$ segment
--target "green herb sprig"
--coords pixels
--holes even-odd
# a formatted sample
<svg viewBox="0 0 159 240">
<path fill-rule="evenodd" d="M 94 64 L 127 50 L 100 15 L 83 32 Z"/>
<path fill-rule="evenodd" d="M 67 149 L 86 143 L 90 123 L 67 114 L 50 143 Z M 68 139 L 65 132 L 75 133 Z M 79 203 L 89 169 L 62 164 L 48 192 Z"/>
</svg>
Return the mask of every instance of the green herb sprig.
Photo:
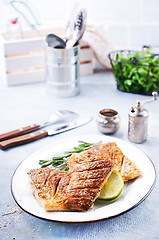
<svg viewBox="0 0 159 240">
<path fill-rule="evenodd" d="M 74 147 L 72 151 L 68 151 L 63 154 L 65 155 L 60 156 L 56 156 L 54 157 L 50 160 L 39 160 L 39 165 L 41 165 L 41 168 L 45 168 L 50 166 L 51 167 L 56 167 L 54 168 L 58 167 L 59 169 L 67 171 L 69 169 L 67 163 L 68 159 L 70 158 L 73 153 L 80 153 L 88 149 L 95 144 L 91 143 L 90 143 L 83 141 L 79 141 L 79 143 L 77 147 Z"/>
</svg>

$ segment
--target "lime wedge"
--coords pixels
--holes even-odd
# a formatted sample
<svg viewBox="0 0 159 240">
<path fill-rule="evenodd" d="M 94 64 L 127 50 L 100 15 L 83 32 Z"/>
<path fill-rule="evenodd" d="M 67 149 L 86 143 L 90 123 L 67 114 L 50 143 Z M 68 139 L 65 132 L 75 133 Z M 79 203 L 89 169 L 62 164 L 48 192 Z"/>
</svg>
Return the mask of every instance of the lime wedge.
<svg viewBox="0 0 159 240">
<path fill-rule="evenodd" d="M 98 199 L 105 200 L 112 200 L 118 197 L 122 191 L 123 187 L 124 187 L 124 183 L 123 179 L 121 175 L 118 171 L 114 170 L 113 170 L 107 181 L 103 187 L 98 198 Z"/>
</svg>

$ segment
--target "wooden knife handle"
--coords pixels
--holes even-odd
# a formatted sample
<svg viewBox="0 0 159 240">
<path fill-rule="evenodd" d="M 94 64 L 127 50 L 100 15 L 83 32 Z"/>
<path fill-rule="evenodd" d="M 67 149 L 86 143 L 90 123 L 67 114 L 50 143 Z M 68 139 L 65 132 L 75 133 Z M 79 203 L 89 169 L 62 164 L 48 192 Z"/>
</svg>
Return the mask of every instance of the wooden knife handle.
<svg viewBox="0 0 159 240">
<path fill-rule="evenodd" d="M 0 148 L 3 150 L 5 150 L 9 148 L 25 144 L 42 138 L 47 136 L 48 134 L 49 133 L 45 130 L 40 130 L 42 131 L 38 131 L 31 133 L 27 134 L 17 137 L 6 140 L 0 142 Z"/>
<path fill-rule="evenodd" d="M 6 140 L 12 138 L 19 136 L 20 136 L 27 133 L 32 132 L 39 129 L 40 127 L 39 125 L 35 124 L 21 128 L 18 129 L 10 132 L 5 133 L 0 135 L 0 141 Z"/>
</svg>

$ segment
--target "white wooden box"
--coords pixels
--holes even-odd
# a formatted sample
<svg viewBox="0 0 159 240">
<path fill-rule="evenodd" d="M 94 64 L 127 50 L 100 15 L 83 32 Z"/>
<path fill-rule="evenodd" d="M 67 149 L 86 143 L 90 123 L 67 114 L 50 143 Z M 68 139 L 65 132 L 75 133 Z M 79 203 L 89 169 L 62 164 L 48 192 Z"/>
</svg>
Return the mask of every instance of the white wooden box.
<svg viewBox="0 0 159 240">
<path fill-rule="evenodd" d="M 7 41 L 5 37 L 5 33 L 0 34 L 0 81 L 4 83 L 9 86 L 28 83 L 45 81 L 45 51 L 44 44 L 40 37 L 37 37 L 36 32 L 32 31 L 27 31 L 23 33 L 23 39 L 16 40 L 12 41 Z M 85 43 L 81 41 L 80 46 L 80 75 L 86 75 L 93 74 L 93 54 L 91 48 Z M 62 30 L 52 29 L 46 30 L 41 30 L 42 35 L 45 36 L 49 33 L 60 34 Z"/>
</svg>

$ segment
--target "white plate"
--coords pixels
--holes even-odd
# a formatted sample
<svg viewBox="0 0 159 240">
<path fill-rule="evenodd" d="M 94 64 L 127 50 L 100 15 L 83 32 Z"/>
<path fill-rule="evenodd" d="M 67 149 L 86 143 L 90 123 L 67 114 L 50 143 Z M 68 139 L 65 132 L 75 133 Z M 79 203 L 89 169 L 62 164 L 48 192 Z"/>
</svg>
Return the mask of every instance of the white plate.
<svg viewBox="0 0 159 240">
<path fill-rule="evenodd" d="M 148 195 L 152 189 L 155 181 L 156 175 L 155 169 L 153 164 L 149 158 L 140 150 L 134 146 L 128 143 L 118 139 L 112 137 L 97 135 L 92 135 L 88 136 L 84 135 L 79 137 L 74 137 L 65 141 L 53 142 L 45 146 L 32 154 L 28 157 L 19 165 L 14 174 L 12 178 L 12 182 L 11 187 L 13 196 L 18 205 L 25 211 L 37 217 L 49 220 L 67 222 L 87 222 L 99 220 L 112 217 L 123 213 L 131 209 L 136 206 L 144 200 Z M 109 202 L 98 200 L 97 199 L 94 205 L 94 208 L 85 212 L 46 212 L 37 202 L 32 194 L 29 184 L 27 173 L 30 169 L 37 168 L 41 167 L 38 165 L 40 159 L 48 159 L 59 154 L 63 154 L 65 151 L 70 150 L 75 146 L 77 146 L 79 140 L 90 142 L 97 142 L 101 140 L 104 142 L 116 142 L 126 156 L 136 163 L 137 167 L 143 171 L 143 175 L 135 180 L 129 183 L 125 184 L 124 188 L 121 194 L 115 201 Z"/>
</svg>

